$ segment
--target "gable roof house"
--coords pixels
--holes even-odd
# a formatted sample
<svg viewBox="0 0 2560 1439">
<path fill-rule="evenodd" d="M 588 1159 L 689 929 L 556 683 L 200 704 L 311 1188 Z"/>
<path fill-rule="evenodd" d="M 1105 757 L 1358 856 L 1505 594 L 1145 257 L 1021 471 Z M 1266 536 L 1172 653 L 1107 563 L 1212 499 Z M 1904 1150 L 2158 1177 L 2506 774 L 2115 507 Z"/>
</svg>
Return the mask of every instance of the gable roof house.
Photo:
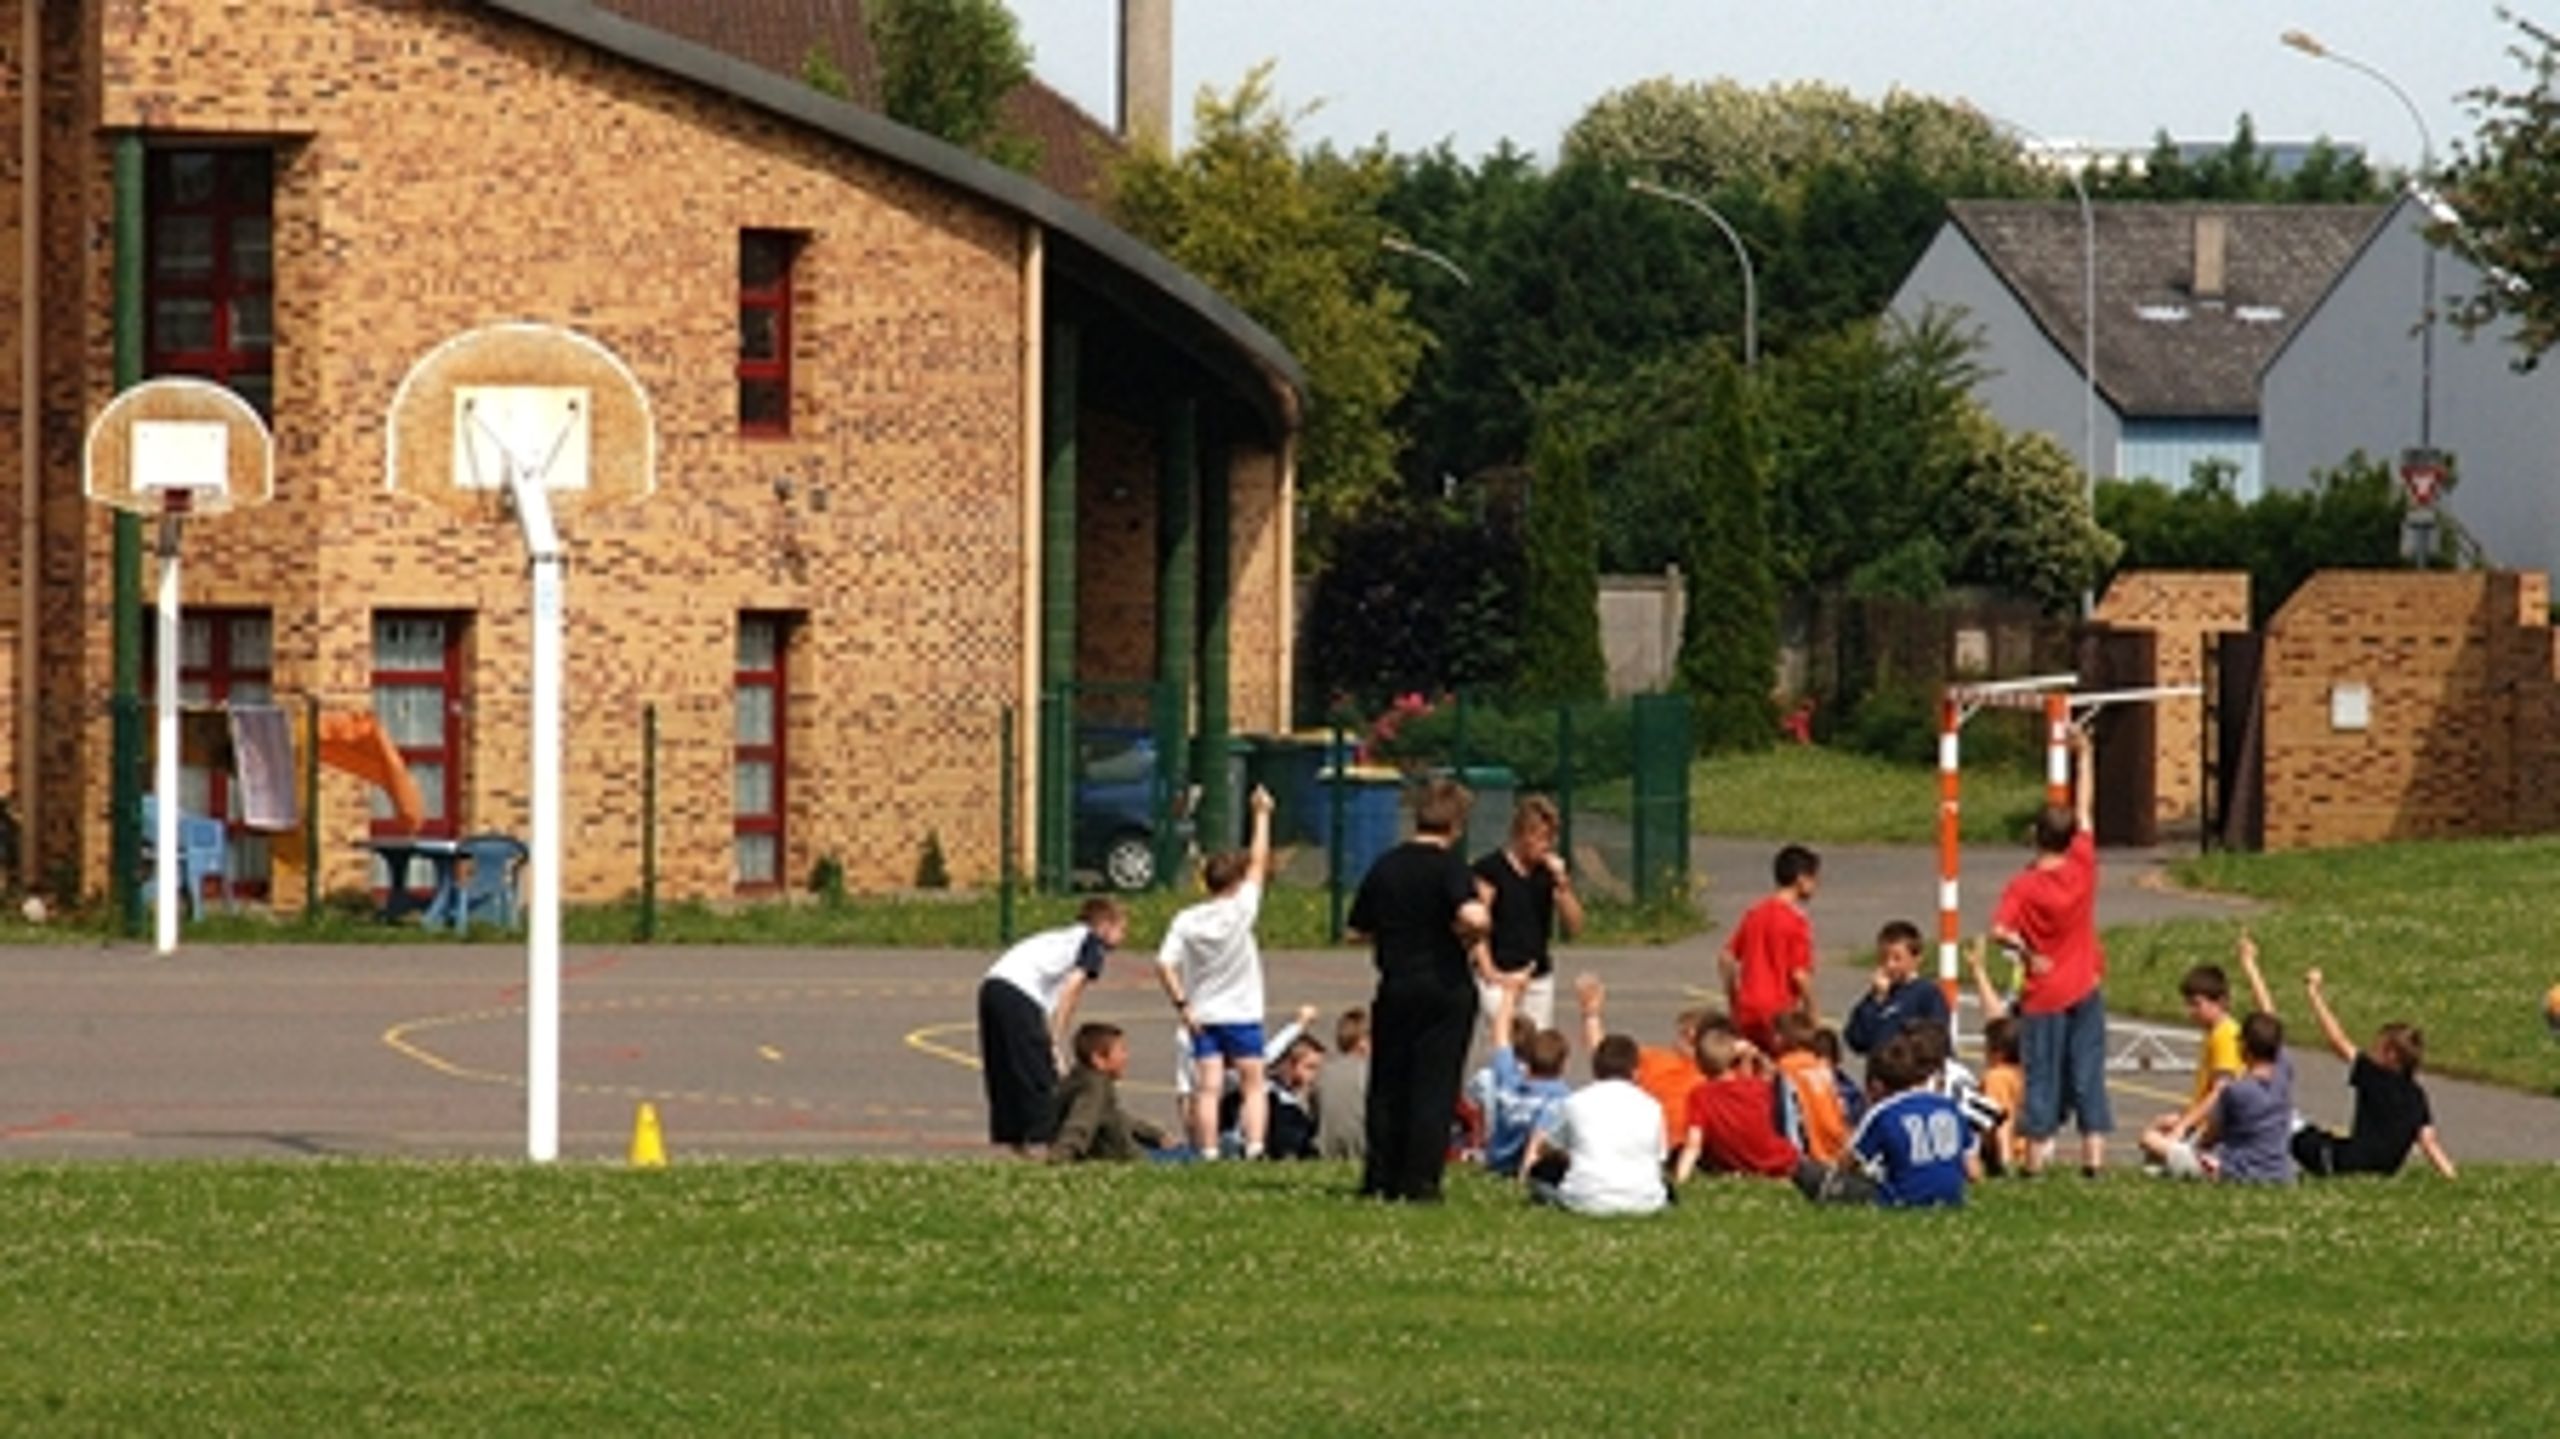
<svg viewBox="0 0 2560 1439">
<path fill-rule="evenodd" d="M 1289 719 L 1293 454 L 1304 380 L 1287 350 L 1235 307 L 1073 195 L 811 90 L 797 72 L 814 44 L 870 86 L 857 5 L 806 0 L 0 0 L 0 72 L 20 135 L 0 173 L 0 286 L 22 325 L 0 355 L 0 526 L 0 720 L 30 878 L 92 894 L 109 881 L 117 594 L 134 580 L 108 517 L 82 499 L 80 436 L 117 387 L 120 349 L 146 373 L 211 377 L 260 405 L 277 435 L 276 497 L 266 510 L 188 528 L 180 677 L 190 703 L 373 713 L 421 787 L 430 835 L 524 829 L 530 626 L 522 547 L 509 527 L 471 523 L 384 490 L 385 410 L 410 364 L 451 335 L 504 320 L 572 326 L 627 360 L 655 406 L 659 488 L 645 505 L 564 524 L 573 576 L 567 662 L 565 894 L 597 901 L 636 889 L 650 820 L 667 898 L 776 894 L 832 860 L 857 890 L 906 886 L 931 839 L 961 886 L 991 882 L 1004 856 L 1060 879 L 1071 864 L 1074 726 L 1128 717 L 1073 707 L 1097 693 L 1154 722 L 1166 766 Z M 290 910 L 311 894 L 400 884 L 365 853 L 380 832 L 366 785 L 330 771 L 305 835 L 234 831 L 232 880 Z M 1047 90 L 1009 99 L 1032 115 L 1062 185 L 1096 172 L 1081 139 L 1105 133 Z M 189 756 L 187 810 L 232 814 L 237 781 Z M 644 803 L 643 711 L 657 713 L 656 802 Z"/>
<path fill-rule="evenodd" d="M 2415 198 L 2405 198 L 2378 221 L 2264 370 L 2261 381 L 2269 479 L 2277 487 L 2302 488 L 2316 470 L 2333 468 L 2356 452 L 2390 463 L 2424 436 L 2453 457 L 2458 483 L 2439 503 L 2489 562 L 2501 567 L 2560 572 L 2560 374 L 2547 364 L 2526 369 L 2510 322 L 2467 333 L 2445 317 L 2453 301 L 2483 288 L 2484 272 L 2451 250 L 2437 252 L 2433 277 L 2434 334 L 2431 360 L 2422 341 L 2428 291 L 2424 212 Z"/>
<path fill-rule="evenodd" d="M 2183 486 L 2198 462 L 2218 459 L 2235 467 L 2238 493 L 2252 498 L 2263 484 L 2258 371 L 2353 252 L 2380 212 L 2376 207 L 2197 204 L 2100 204 L 2093 208 L 2095 271 L 2095 392 L 2089 448 L 2099 477 L 2148 477 Z M 2085 445 L 2083 355 L 2089 246 L 2081 209 L 2074 203 L 1961 201 L 1891 301 L 1888 312 L 1909 323 L 1934 312 L 1949 317 L 1976 342 L 1984 374 L 1975 387 L 1976 398 L 2009 429 L 2046 432 L 2077 459 Z"/>
</svg>

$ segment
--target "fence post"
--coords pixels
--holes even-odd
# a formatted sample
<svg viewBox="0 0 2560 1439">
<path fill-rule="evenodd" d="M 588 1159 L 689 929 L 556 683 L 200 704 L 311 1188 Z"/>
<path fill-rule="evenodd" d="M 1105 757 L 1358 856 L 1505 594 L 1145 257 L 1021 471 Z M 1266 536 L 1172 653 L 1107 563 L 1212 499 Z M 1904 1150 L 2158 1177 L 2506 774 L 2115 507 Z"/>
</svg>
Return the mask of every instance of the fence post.
<svg viewBox="0 0 2560 1439">
<path fill-rule="evenodd" d="M 657 931 L 657 788 L 658 713 L 655 702 L 644 704 L 642 720 L 642 786 L 641 885 L 638 930 L 642 942 L 654 941 Z"/>
<path fill-rule="evenodd" d="M 1345 808 L 1350 766 L 1344 726 L 1337 719 L 1331 726 L 1327 758 L 1331 766 L 1332 782 L 1326 786 L 1328 809 L 1328 847 L 1329 935 L 1331 942 L 1339 944 L 1345 935 L 1344 884 Z"/>
<path fill-rule="evenodd" d="M 1018 834 L 1017 757 L 1015 751 L 1017 726 L 1015 707 L 1008 702 L 1000 707 L 999 774 L 999 877 L 998 912 L 999 946 L 1010 947 L 1015 935 L 1015 859 Z"/>
<path fill-rule="evenodd" d="M 306 695 L 307 740 L 304 753 L 305 924 L 317 923 L 321 916 L 320 899 L 321 831 L 320 818 L 319 755 L 321 712 L 319 696 Z"/>
</svg>

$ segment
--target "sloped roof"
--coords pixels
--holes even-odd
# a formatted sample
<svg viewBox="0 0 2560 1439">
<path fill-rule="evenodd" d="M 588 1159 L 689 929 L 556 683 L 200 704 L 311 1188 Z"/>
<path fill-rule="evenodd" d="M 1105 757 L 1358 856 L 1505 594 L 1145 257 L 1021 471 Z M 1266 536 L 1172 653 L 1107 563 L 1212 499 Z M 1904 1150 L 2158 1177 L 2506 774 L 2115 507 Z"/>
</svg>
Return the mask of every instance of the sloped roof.
<svg viewBox="0 0 2560 1439">
<path fill-rule="evenodd" d="M 877 54 L 870 41 L 863 0 L 597 0 L 600 8 L 793 80 L 802 80 L 812 54 L 821 54 L 846 77 L 853 102 L 877 110 L 880 91 Z M 1035 76 L 1006 95 L 999 105 L 1003 121 L 1038 144 L 1041 156 L 1033 173 L 1050 188 L 1089 205 L 1100 205 L 1104 183 L 1104 156 L 1120 148 L 1115 132 Z"/>
<path fill-rule="evenodd" d="M 2097 387 L 2124 417 L 2243 418 L 2257 415 L 2259 371 L 2316 303 L 2386 212 L 2380 206 L 2114 203 L 2094 206 Z M 1952 221 L 2068 360 L 2078 365 L 2083 345 L 2084 233 L 2080 206 L 2069 202 L 1958 201 L 1949 206 Z M 2194 285 L 2197 220 L 2220 216 L 2225 228 L 2225 282 L 2220 296 L 2198 295 Z"/>
<path fill-rule="evenodd" d="M 830 136 L 1039 225 L 1048 237 L 1047 261 L 1249 395 L 1276 424 L 1295 427 L 1306 391 L 1305 373 L 1284 345 L 1217 291 L 1085 206 L 1033 180 L 857 105 L 829 98 L 804 83 L 730 54 L 640 22 L 592 0 L 477 0 L 484 7 L 540 27 L 654 72 L 692 83 Z"/>
</svg>

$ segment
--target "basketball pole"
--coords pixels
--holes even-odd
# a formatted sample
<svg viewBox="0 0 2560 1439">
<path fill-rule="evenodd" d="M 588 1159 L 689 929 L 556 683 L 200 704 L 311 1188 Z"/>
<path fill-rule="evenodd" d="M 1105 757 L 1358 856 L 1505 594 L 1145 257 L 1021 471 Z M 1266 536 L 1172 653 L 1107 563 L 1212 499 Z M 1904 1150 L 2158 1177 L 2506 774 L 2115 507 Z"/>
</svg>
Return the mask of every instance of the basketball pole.
<svg viewBox="0 0 2560 1439">
<path fill-rule="evenodd" d="M 527 1155 L 533 1162 L 550 1162 L 558 1157 L 561 1014 L 560 901 L 560 834 L 565 587 L 564 560 L 546 492 L 535 464 L 508 456 L 509 491 L 526 544 L 531 584 L 531 650 L 529 907 L 527 917 L 528 972 Z"/>
<path fill-rule="evenodd" d="M 156 597 L 156 725 L 154 847 L 154 881 L 156 900 L 155 953 L 164 959 L 177 949 L 180 923 L 179 908 L 179 787 L 180 755 L 178 690 L 180 666 L 180 508 L 183 491 L 172 491 L 167 498 L 170 506 L 160 517 L 157 548 L 160 567 Z"/>
</svg>

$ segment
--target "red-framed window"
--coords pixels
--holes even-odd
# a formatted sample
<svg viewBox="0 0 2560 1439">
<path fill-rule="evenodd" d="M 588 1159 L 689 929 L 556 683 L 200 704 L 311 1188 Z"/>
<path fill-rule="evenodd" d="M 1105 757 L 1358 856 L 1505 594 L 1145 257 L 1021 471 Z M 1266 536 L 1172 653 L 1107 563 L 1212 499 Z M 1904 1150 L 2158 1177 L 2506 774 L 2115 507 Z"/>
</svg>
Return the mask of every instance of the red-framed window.
<svg viewBox="0 0 2560 1439">
<path fill-rule="evenodd" d="M 735 707 L 733 768 L 734 882 L 741 893 L 771 892 L 783 888 L 788 804 L 788 701 L 787 662 L 790 616 L 753 612 L 740 615 L 735 660 Z"/>
<path fill-rule="evenodd" d="M 265 415 L 273 412 L 273 152 L 254 148 L 198 149 L 162 148 L 146 156 L 147 252 L 145 266 L 148 368 L 154 375 L 196 375 L 231 387 Z"/>
<path fill-rule="evenodd" d="M 797 232 L 750 228 L 739 233 L 739 344 L 737 370 L 739 430 L 746 437 L 784 437 L 791 433 L 792 376 L 793 273 L 802 238 Z"/>
<path fill-rule="evenodd" d="M 272 616 L 267 610 L 186 610 L 180 617 L 179 700 L 183 707 L 179 799 L 182 814 L 222 816 L 228 829 L 227 892 L 241 897 L 266 897 L 272 878 L 271 836 L 241 827 L 238 783 L 232 772 L 212 761 L 230 737 L 223 707 L 272 704 Z M 156 629 L 144 631 L 143 697 L 157 699 Z"/>
<path fill-rule="evenodd" d="M 458 838 L 463 761 L 463 644 L 466 626 L 464 615 L 442 612 L 378 611 L 373 618 L 372 702 L 378 722 L 419 788 L 424 810 L 423 836 Z M 399 834 L 389 799 L 377 788 L 371 794 L 373 833 Z M 433 873 L 418 861 L 402 886 L 422 890 L 433 885 Z M 392 879 L 375 860 L 374 888 L 387 888 Z"/>
</svg>

